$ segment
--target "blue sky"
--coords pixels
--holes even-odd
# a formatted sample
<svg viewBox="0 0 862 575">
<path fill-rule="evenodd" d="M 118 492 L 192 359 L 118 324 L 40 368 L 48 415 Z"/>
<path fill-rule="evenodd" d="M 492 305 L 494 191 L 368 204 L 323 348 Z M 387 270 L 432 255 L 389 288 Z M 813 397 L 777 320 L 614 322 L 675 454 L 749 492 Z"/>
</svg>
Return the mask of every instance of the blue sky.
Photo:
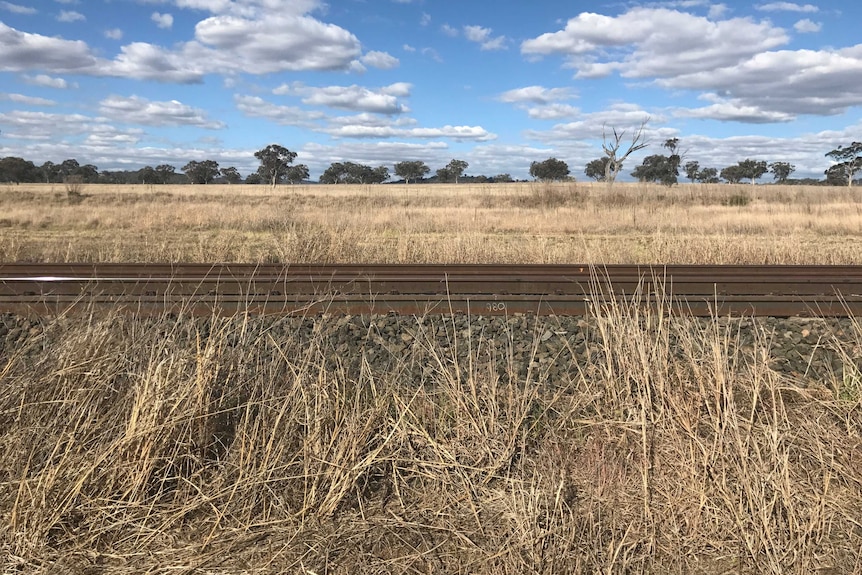
<svg viewBox="0 0 862 575">
<path fill-rule="evenodd" d="M 798 176 L 821 177 L 829 162 L 824 153 L 862 138 L 862 43 L 858 30 L 862 9 L 857 2 L 831 0 L 812 3 L 681 0 L 662 2 L 603 2 L 479 0 L 0 0 L 0 156 L 21 156 L 38 164 L 70 158 L 106 169 L 132 169 L 165 163 L 180 167 L 190 160 L 213 159 L 246 175 L 258 167 L 253 153 L 273 142 L 299 153 L 296 162 L 308 164 L 314 179 L 333 161 L 353 161 L 375 166 L 410 159 L 424 160 L 434 171 L 455 157 L 469 162 L 468 174 L 527 176 L 530 162 L 554 156 L 568 162 L 573 174 L 583 180 L 583 165 L 601 155 L 602 126 L 633 130 L 646 118 L 649 147 L 625 165 L 627 175 L 645 154 L 658 153 L 665 138 L 679 137 L 687 159 L 720 169 L 746 158 L 795 163 Z"/>
</svg>

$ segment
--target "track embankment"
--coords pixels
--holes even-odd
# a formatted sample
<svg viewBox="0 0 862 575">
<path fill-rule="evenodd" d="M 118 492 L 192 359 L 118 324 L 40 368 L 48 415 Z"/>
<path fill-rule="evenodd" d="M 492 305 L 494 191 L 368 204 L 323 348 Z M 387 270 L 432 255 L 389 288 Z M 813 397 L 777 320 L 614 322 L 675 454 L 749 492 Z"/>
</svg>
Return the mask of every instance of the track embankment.
<svg viewBox="0 0 862 575">
<path fill-rule="evenodd" d="M 102 308 L 148 314 L 183 312 L 199 315 L 231 315 L 242 311 L 258 314 L 438 314 L 503 315 L 522 314 L 580 316 L 602 306 L 644 304 L 668 313 L 693 316 L 850 317 L 862 313 L 862 266 L 809 266 L 513 265 L 390 265 L 110 264 L 0 264 L 0 312 L 53 314 Z"/>
</svg>

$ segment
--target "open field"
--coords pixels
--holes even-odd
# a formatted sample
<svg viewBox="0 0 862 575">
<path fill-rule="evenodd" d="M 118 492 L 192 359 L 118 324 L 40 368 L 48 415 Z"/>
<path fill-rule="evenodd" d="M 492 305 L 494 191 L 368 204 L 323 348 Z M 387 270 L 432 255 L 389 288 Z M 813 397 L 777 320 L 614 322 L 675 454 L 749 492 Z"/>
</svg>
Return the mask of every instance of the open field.
<svg viewBox="0 0 862 575">
<path fill-rule="evenodd" d="M 105 314 L 36 319 L 0 314 L 0 574 L 395 574 L 462 573 L 503 575 L 581 573 L 775 574 L 834 575 L 862 572 L 862 327 L 858 320 L 699 319 L 666 316 L 649 307 L 595 307 L 585 318 L 355 316 L 190 318 L 181 314 L 150 318 Z M 472 186 L 282 187 L 232 186 L 85 186 L 80 196 L 69 195 L 63 186 L 0 186 L 0 261 L 482 262 L 519 263 L 862 263 L 862 193 L 842 188 L 706 185 L 673 187 L 587 184 L 513 184 Z"/>
<path fill-rule="evenodd" d="M 558 574 L 563 573 L 842 574 L 862 571 L 862 328 L 859 324 L 781 323 L 673 319 L 636 308 L 610 308 L 567 323 L 531 318 L 420 317 L 286 318 L 64 318 L 35 322 L 0 315 L 0 543 L 0 570 L 4 573 L 207 573 L 383 574 L 396 573 Z M 805 384 L 776 368 L 775 329 L 831 353 L 822 378 Z"/>
<path fill-rule="evenodd" d="M 70 197 L 62 184 L 0 186 L 0 261 L 181 261 L 438 263 L 442 262 L 551 263 L 776 263 L 862 264 L 862 190 L 844 188 L 734 185 L 682 185 L 672 188 L 641 184 L 617 184 L 610 192 L 603 183 L 557 184 L 529 183 L 492 185 L 281 186 L 274 190 L 264 186 L 83 186 L 81 197 Z"/>
</svg>

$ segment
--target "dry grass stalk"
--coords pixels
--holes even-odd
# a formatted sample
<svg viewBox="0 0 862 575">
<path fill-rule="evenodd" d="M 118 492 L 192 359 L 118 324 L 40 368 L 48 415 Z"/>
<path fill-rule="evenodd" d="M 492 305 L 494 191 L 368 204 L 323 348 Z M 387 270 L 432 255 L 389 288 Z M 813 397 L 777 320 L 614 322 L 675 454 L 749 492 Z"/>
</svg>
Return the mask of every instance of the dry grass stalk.
<svg viewBox="0 0 862 575">
<path fill-rule="evenodd" d="M 859 231 L 862 227 L 862 192 L 855 189 L 819 187 L 684 184 L 673 188 L 642 184 L 616 184 L 610 192 L 602 183 L 522 183 L 508 184 L 403 186 L 288 186 L 272 189 L 268 186 L 89 186 L 77 203 L 70 202 L 62 188 L 50 185 L 20 185 L 0 192 L 0 261 L 182 261 L 309 262 L 336 261 L 414 263 L 428 262 L 593 263 L 862 263 Z M 736 196 L 748 198 L 746 205 L 734 205 Z"/>
<path fill-rule="evenodd" d="M 332 342 L 339 318 L 309 318 L 300 325 L 249 318 L 57 318 L 0 350 L 0 518 L 4 573 L 105 572 L 315 573 L 448 572 L 492 573 L 631 572 L 767 573 L 856 572 L 862 564 L 862 438 L 862 403 L 852 349 L 837 341 L 848 363 L 844 378 L 827 383 L 821 392 L 796 387 L 769 368 L 766 334 L 750 355 L 739 350 L 731 325 L 668 317 L 657 308 L 621 304 L 594 310 L 590 344 L 569 377 L 554 377 L 539 357 L 525 367 L 512 363 L 514 345 L 535 345 L 541 334 L 510 333 L 506 341 L 488 337 L 480 322 L 465 326 L 450 318 L 414 318 L 405 352 L 394 356 L 386 369 L 375 368 L 359 350 L 348 354 Z M 385 337 L 379 320 L 369 318 L 364 338 Z"/>
</svg>

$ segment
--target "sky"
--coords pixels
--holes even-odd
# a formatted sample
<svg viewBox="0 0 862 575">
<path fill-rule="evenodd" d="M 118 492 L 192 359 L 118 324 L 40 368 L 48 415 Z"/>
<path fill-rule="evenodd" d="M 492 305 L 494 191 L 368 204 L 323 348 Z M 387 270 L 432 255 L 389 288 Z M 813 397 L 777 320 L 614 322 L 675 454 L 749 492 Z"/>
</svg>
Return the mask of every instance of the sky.
<svg viewBox="0 0 862 575">
<path fill-rule="evenodd" d="M 528 177 L 529 163 L 555 157 L 568 162 L 573 176 L 583 181 L 585 163 L 602 155 L 602 130 L 634 131 L 645 119 L 648 148 L 630 158 L 622 171 L 627 175 L 645 155 L 661 153 L 664 140 L 678 137 L 685 160 L 720 169 L 747 158 L 794 163 L 797 177 L 823 177 L 830 150 L 862 139 L 862 2 L 826 0 L 813 3 L 686 0 L 654 2 L 543 0 L 75 0 L 0 0 L 0 157 L 19 156 L 39 164 L 72 158 L 108 171 L 213 159 L 246 175 L 259 166 L 253 152 L 275 142 L 297 153 L 296 162 L 308 165 L 314 180 L 333 162 L 351 161 L 375 166 L 420 159 L 436 170 L 455 158 L 468 161 L 467 175 Z"/>
</svg>

